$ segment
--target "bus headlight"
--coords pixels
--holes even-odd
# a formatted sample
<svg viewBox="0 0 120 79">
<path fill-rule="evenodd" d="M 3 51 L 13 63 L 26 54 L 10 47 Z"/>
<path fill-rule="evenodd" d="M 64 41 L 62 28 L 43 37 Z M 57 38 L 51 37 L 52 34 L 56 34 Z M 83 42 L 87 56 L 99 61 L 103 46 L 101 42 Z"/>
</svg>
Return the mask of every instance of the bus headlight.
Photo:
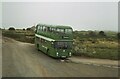
<svg viewBox="0 0 120 79">
<path fill-rule="evenodd" d="M 71 56 L 71 52 L 69 52 L 69 56 Z"/>
<path fill-rule="evenodd" d="M 56 54 L 58 57 L 58 52 Z"/>
</svg>

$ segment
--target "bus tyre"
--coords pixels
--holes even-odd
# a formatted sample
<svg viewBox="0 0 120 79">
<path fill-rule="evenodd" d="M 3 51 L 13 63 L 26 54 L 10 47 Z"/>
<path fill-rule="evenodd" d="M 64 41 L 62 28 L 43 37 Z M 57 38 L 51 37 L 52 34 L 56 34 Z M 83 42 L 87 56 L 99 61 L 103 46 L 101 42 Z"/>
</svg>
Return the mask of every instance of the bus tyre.
<svg viewBox="0 0 120 79">
<path fill-rule="evenodd" d="M 39 48 L 39 44 L 37 44 L 37 50 L 40 51 Z"/>
</svg>

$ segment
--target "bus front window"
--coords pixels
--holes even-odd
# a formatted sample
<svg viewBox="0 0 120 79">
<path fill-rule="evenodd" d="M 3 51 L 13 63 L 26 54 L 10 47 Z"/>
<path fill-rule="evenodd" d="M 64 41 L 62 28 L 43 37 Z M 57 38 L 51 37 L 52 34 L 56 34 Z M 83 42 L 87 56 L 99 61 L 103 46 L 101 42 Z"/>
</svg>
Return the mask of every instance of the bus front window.
<svg viewBox="0 0 120 79">
<path fill-rule="evenodd" d="M 57 32 L 64 33 L 64 29 L 59 29 L 58 27 Z"/>
<path fill-rule="evenodd" d="M 72 33 L 72 29 L 65 29 L 65 33 Z"/>
<path fill-rule="evenodd" d="M 67 42 L 55 42 L 55 48 L 62 49 L 66 49 L 71 48 L 71 44 L 73 43 Z"/>
</svg>

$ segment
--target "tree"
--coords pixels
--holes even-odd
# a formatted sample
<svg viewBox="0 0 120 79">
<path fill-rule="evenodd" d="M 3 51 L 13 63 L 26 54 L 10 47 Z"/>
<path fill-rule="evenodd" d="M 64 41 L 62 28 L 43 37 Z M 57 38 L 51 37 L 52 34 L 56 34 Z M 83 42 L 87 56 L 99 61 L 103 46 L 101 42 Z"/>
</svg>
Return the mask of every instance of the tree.
<svg viewBox="0 0 120 79">
<path fill-rule="evenodd" d="M 25 31 L 25 28 L 22 29 Z"/>
<path fill-rule="evenodd" d="M 14 31 L 16 29 L 14 27 L 10 27 L 8 30 Z"/>
<path fill-rule="evenodd" d="M 32 29 L 30 28 L 25 29 L 29 31 Z"/>
<path fill-rule="evenodd" d="M 120 38 L 120 33 L 117 34 L 118 38 L 119 40 Z"/>
<path fill-rule="evenodd" d="M 105 36 L 107 35 L 103 32 L 105 31 L 100 31 L 99 34 L 101 36 Z"/>
</svg>

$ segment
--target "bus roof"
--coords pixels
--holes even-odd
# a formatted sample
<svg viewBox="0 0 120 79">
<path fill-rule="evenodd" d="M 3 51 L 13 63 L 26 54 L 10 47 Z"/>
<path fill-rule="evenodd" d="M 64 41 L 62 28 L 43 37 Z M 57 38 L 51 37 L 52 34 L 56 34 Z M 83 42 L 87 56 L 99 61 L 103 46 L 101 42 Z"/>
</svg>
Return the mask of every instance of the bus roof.
<svg viewBox="0 0 120 79">
<path fill-rule="evenodd" d="M 69 26 L 59 25 L 53 25 L 41 24 L 36 24 L 39 26 L 43 26 L 55 28 L 64 29 L 73 29 Z"/>
</svg>

